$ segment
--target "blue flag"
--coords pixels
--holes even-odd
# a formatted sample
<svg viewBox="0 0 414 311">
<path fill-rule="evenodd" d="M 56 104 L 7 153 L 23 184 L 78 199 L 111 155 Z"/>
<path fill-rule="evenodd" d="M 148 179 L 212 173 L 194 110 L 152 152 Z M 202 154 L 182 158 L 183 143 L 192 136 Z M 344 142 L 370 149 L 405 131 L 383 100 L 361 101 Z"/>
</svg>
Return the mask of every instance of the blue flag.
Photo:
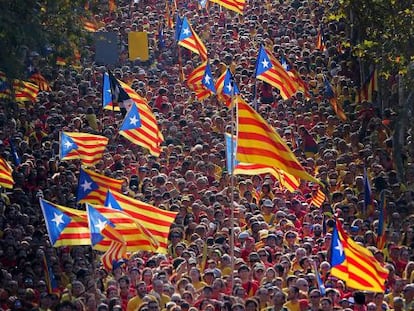
<svg viewBox="0 0 414 311">
<path fill-rule="evenodd" d="M 231 96 L 240 94 L 240 92 L 234 80 L 234 78 L 232 74 L 229 69 L 227 69 L 224 80 L 223 94 Z"/>
<path fill-rule="evenodd" d="M 104 239 L 102 232 L 107 225 L 112 226 L 110 227 L 115 227 L 115 225 L 98 211 L 90 204 L 87 203 L 86 206 L 87 215 L 88 219 L 89 227 L 91 234 L 91 241 L 93 247 Z"/>
<path fill-rule="evenodd" d="M 136 103 L 133 103 L 130 109 L 126 115 L 122 124 L 119 130 L 122 131 L 131 130 L 136 129 L 141 127 L 141 119 L 138 107 Z"/>
<path fill-rule="evenodd" d="M 58 209 L 53 206 L 46 201 L 40 198 L 40 204 L 44 217 L 49 236 L 52 245 L 54 245 L 59 238 L 63 230 L 68 226 L 71 221 L 71 218 Z"/>
<path fill-rule="evenodd" d="M 107 107 L 112 105 L 112 95 L 110 79 L 109 74 L 106 72 L 103 73 L 102 93 L 102 104 L 103 108 Z"/>
<path fill-rule="evenodd" d="M 19 156 L 15 148 L 15 146 L 12 139 L 10 141 L 10 145 L 11 149 L 13 162 L 15 166 L 17 166 L 21 164 L 21 161 Z"/>
<path fill-rule="evenodd" d="M 77 194 L 77 201 L 81 200 L 89 194 L 90 192 L 95 191 L 99 189 L 99 185 L 95 183 L 89 175 L 90 174 L 86 173 L 82 168 L 80 171 L 78 187 Z"/>
<path fill-rule="evenodd" d="M 226 164 L 227 170 L 229 174 L 232 174 L 234 167 L 240 162 L 236 160 L 236 156 L 237 144 L 236 139 L 233 135 L 233 145 L 232 144 L 232 138 L 230 134 L 229 133 L 225 133 L 226 151 Z M 233 146 L 233 150 L 232 151 L 232 146 Z"/>
</svg>

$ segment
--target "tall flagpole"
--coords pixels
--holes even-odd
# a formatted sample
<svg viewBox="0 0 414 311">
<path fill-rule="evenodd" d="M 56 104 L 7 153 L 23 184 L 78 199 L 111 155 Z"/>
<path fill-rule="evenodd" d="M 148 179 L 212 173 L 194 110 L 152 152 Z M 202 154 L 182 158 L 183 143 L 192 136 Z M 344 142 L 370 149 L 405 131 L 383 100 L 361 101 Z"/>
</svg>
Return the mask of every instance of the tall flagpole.
<svg viewBox="0 0 414 311">
<path fill-rule="evenodd" d="M 234 187 L 235 189 L 234 182 L 235 156 L 235 145 L 233 137 L 234 133 L 235 111 L 235 103 L 237 104 L 234 97 L 235 93 L 235 87 L 234 78 L 232 74 L 230 76 L 230 82 L 232 87 L 231 92 L 231 104 L 230 108 L 231 118 L 231 138 L 230 142 L 231 154 L 231 162 L 230 185 L 230 192 L 231 190 L 230 199 L 231 200 L 230 207 L 231 212 L 230 217 L 230 226 L 229 230 L 230 236 L 230 248 L 231 266 L 232 272 L 234 272 L 235 266 L 234 249 L 235 245 L 234 236 Z M 231 273 L 231 284 L 233 288 L 234 282 L 234 273 Z"/>
</svg>

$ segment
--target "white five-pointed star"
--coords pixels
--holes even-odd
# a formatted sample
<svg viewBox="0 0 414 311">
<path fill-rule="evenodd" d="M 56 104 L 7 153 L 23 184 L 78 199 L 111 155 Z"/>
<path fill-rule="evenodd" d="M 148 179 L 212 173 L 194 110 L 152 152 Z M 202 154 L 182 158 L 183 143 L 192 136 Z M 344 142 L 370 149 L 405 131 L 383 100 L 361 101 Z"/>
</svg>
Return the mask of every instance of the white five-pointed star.
<svg viewBox="0 0 414 311">
<path fill-rule="evenodd" d="M 206 74 L 204 78 L 205 83 L 208 85 L 210 84 L 211 77 L 207 74 Z"/>
<path fill-rule="evenodd" d="M 112 209 L 113 208 L 111 203 L 109 202 L 107 205 L 108 208 Z"/>
<path fill-rule="evenodd" d="M 132 124 L 136 126 L 138 121 L 138 120 L 134 114 L 133 117 L 128 118 L 130 119 L 130 124 Z"/>
<path fill-rule="evenodd" d="M 92 182 L 88 182 L 87 180 L 84 180 L 83 184 L 80 185 L 84 192 L 86 192 L 88 190 L 92 190 Z"/>
<path fill-rule="evenodd" d="M 66 140 L 64 144 L 64 145 L 66 149 L 70 149 L 72 147 L 72 143 L 68 140 Z"/>
<path fill-rule="evenodd" d="M 226 85 L 226 87 L 228 90 L 228 92 L 231 92 L 232 90 L 232 86 L 230 83 Z"/>
<path fill-rule="evenodd" d="M 339 250 L 340 256 L 342 256 L 344 251 L 343 248 L 343 247 L 340 241 L 338 239 L 337 241 L 338 244 L 339 245 L 335 246 L 335 248 L 338 252 Z"/>
<path fill-rule="evenodd" d="M 60 224 L 64 223 L 63 218 L 63 214 L 60 214 L 60 215 L 56 213 L 54 213 L 54 218 L 52 219 L 52 223 L 53 221 L 56 225 L 57 228 Z"/>
<path fill-rule="evenodd" d="M 107 223 L 106 221 L 102 221 L 101 219 L 98 219 L 98 223 L 94 226 L 97 228 L 98 228 L 99 232 L 101 232 Z"/>
<path fill-rule="evenodd" d="M 289 66 L 288 65 L 286 62 L 284 62 L 283 61 L 282 66 L 287 72 Z"/>
<path fill-rule="evenodd" d="M 184 35 L 187 35 L 185 36 L 189 35 L 190 31 L 189 28 L 184 28 L 183 31 Z"/>
<path fill-rule="evenodd" d="M 269 64 L 269 62 L 265 59 L 263 59 L 262 63 L 261 61 L 263 68 L 268 68 Z"/>
</svg>

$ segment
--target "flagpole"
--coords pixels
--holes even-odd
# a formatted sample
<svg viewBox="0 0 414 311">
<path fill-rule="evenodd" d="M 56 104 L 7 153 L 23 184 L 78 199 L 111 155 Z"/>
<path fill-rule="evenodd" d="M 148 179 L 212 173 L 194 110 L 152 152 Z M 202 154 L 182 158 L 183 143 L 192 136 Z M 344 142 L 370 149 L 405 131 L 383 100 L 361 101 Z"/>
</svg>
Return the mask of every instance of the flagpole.
<svg viewBox="0 0 414 311">
<path fill-rule="evenodd" d="M 230 238 L 230 245 L 231 269 L 234 272 L 235 267 L 234 248 L 235 244 L 234 237 L 234 182 L 235 157 L 234 149 L 235 145 L 233 137 L 234 133 L 235 111 L 235 105 L 234 107 L 235 102 L 234 98 L 235 88 L 234 78 L 231 74 L 230 81 L 232 87 L 231 94 L 231 104 L 230 108 L 231 118 L 231 135 L 232 139 L 230 140 L 231 152 L 231 157 L 230 188 L 231 193 L 230 196 L 230 201 L 231 199 L 230 208 L 231 212 L 230 217 L 230 226 L 229 230 Z M 234 273 L 231 273 L 231 282 L 232 288 L 234 283 Z"/>
</svg>

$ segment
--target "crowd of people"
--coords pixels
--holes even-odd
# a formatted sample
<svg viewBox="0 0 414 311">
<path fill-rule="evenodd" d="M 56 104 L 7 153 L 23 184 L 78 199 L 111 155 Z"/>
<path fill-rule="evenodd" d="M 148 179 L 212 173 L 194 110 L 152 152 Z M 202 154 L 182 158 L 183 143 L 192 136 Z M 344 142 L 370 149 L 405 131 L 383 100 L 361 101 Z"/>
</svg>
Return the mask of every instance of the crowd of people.
<svg viewBox="0 0 414 311">
<path fill-rule="evenodd" d="M 176 311 L 341 310 L 414 310 L 414 195 L 413 139 L 407 134 L 404 152 L 406 182 L 400 182 L 393 160 L 392 136 L 396 114 L 376 101 L 357 103 L 356 96 L 361 74 L 358 61 L 351 55 L 349 46 L 345 45 L 347 30 L 344 22 L 327 20 L 328 12 L 336 2 L 310 0 L 248 1 L 243 15 L 238 15 L 211 2 L 206 9 L 200 9 L 197 1 L 177 0 L 177 13 L 187 18 L 206 46 L 215 78 L 229 66 L 244 99 L 252 104 L 256 98 L 258 111 L 290 146 L 302 165 L 314 176 L 325 184 L 326 200 L 319 206 L 312 201 L 320 186 L 303 180 L 295 192 L 288 191 L 271 175 L 235 176 L 231 187 L 231 176 L 226 169 L 225 133 L 231 131 L 230 111 L 214 96 L 201 102 L 180 77 L 181 69 L 187 77 L 201 62 L 199 56 L 177 46 L 173 29 L 164 26 L 165 48 L 158 44 L 159 24 L 165 22 L 165 5 L 163 1 L 143 0 L 139 1 L 120 1 L 112 14 L 103 5 L 97 19 L 105 23 L 101 30 L 119 33 L 121 54 L 119 64 L 110 68 L 117 78 L 127 83 L 151 105 L 165 140 L 159 157 L 117 135 L 122 116 L 119 112 L 103 111 L 101 100 L 101 75 L 107 68 L 93 62 L 95 52 L 80 46 L 82 69 L 42 66 L 43 60 L 34 58 L 33 63 L 51 83 L 52 92 L 39 92 L 36 102 L 20 105 L 14 110 L 1 106 L 0 155 L 11 162 L 13 157 L 12 142 L 20 158 L 20 164 L 14 166 L 14 188 L 0 193 L 0 310 Z M 50 244 L 39 204 L 39 197 L 64 206 L 77 207 L 76 192 L 80 162 L 59 160 L 59 131 L 96 133 L 108 137 L 110 141 L 102 159 L 93 169 L 108 176 L 124 180 L 123 193 L 161 208 L 178 212 L 170 231 L 168 254 L 137 252 L 107 271 L 100 266 L 99 254 L 86 246 L 53 248 Z M 348 288 L 344 282 L 330 275 L 330 246 L 333 214 L 342 220 L 344 228 L 354 240 L 369 248 L 389 271 L 385 293 L 362 292 Z M 285 56 L 309 85 L 310 98 L 300 91 L 291 99 L 283 100 L 276 89 L 255 79 L 254 74 L 258 50 L 262 43 L 278 57 Z M 131 31 L 146 31 L 149 35 L 150 59 L 145 62 L 128 60 L 127 35 Z M 387 203 L 386 244 L 384 250 L 376 247 L 379 193 L 386 190 Z M 329 78 L 348 119 L 342 122 L 335 114 L 326 98 L 324 77 Z M 55 292 L 49 292 L 43 261 L 46 256 L 59 286 Z M 364 169 L 371 184 L 373 207 L 368 209 L 364 203 Z M 324 30 L 325 49 L 315 48 L 319 28 Z M 319 273 L 326 292 L 317 283 Z"/>
</svg>

